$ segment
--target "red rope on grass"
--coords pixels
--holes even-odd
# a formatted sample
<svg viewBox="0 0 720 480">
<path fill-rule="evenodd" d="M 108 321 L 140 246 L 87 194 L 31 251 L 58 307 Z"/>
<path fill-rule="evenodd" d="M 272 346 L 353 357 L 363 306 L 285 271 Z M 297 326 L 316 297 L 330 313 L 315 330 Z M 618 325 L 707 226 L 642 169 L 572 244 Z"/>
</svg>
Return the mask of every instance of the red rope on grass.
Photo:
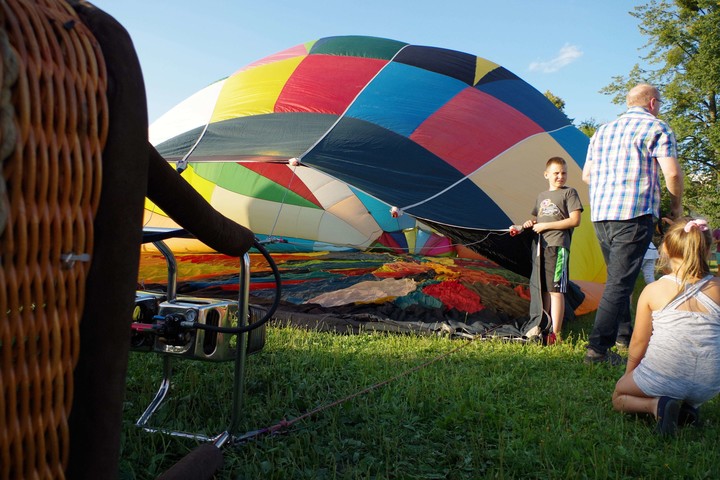
<svg viewBox="0 0 720 480">
<path fill-rule="evenodd" d="M 373 385 L 343 398 L 324 405 L 322 405 L 291 420 L 284 419 L 274 425 L 248 433 L 239 438 L 243 442 L 258 437 L 265 434 L 278 434 L 287 429 L 296 423 L 330 408 L 339 405 L 390 383 L 402 377 L 426 367 L 441 360 L 467 346 L 478 337 L 473 337 L 472 339 L 453 349 L 424 363 L 407 370 L 391 378 Z M 489 333 L 494 329 L 490 329 L 483 334 Z"/>
</svg>

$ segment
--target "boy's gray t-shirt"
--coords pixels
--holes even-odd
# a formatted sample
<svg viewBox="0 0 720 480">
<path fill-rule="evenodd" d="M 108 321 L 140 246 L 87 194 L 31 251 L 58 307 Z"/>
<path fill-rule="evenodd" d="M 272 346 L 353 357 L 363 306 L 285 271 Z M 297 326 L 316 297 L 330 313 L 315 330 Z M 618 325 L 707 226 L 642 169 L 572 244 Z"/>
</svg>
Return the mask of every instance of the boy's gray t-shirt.
<svg viewBox="0 0 720 480">
<path fill-rule="evenodd" d="M 577 210 L 583 211 L 583 207 L 578 194 L 574 188 L 566 186 L 556 190 L 548 190 L 543 192 L 538 195 L 535 206 L 531 214 L 537 218 L 537 223 L 542 223 L 561 220 L 568 218 L 570 212 Z M 571 242 L 572 229 L 566 229 L 562 230 L 549 230 L 542 233 L 542 246 L 552 246 L 563 247 L 569 250 Z"/>
</svg>

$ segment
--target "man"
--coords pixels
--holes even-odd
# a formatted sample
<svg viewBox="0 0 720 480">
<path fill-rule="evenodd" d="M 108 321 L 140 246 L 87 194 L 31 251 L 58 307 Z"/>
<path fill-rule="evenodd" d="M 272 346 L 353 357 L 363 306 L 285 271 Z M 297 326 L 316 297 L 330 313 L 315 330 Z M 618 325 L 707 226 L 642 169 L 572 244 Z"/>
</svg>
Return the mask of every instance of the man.
<svg viewBox="0 0 720 480">
<path fill-rule="evenodd" d="M 609 350 L 616 342 L 627 345 L 631 336 L 630 319 L 630 300 L 645 252 L 652 238 L 655 222 L 660 216 L 660 185 L 659 170 L 662 171 L 671 200 L 671 218 L 679 218 L 682 213 L 683 176 L 677 159 L 675 134 L 667 124 L 657 118 L 661 103 L 659 91 L 653 85 L 639 84 L 627 93 L 627 112 L 615 120 L 600 127 L 591 139 L 583 171 L 583 180 L 590 185 L 591 218 L 607 267 L 607 279 L 603 295 L 599 304 L 585 359 L 586 363 L 608 362 L 612 364 L 622 363 L 624 359 Z"/>
</svg>

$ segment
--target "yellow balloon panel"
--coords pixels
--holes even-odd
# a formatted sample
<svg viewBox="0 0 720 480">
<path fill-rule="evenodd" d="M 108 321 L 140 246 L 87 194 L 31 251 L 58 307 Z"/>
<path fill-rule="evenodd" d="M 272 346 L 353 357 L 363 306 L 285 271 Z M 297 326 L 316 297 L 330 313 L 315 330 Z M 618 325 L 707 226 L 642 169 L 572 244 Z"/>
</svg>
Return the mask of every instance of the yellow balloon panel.
<svg viewBox="0 0 720 480">
<path fill-rule="evenodd" d="M 573 280 L 579 280 L 597 283 L 604 283 L 606 279 L 606 270 L 603 256 L 591 221 L 589 204 L 583 202 L 585 209 L 582 215 L 581 225 L 574 230 L 572 243 L 570 251 L 570 278 Z"/>
<path fill-rule="evenodd" d="M 219 96 L 211 119 L 212 123 L 245 116 L 273 113 L 275 105 L 280 94 L 288 79 L 305 57 L 299 56 L 241 71 L 228 78 L 223 86 Z"/>
<path fill-rule="evenodd" d="M 476 69 L 475 73 L 474 84 L 477 84 L 480 79 L 484 77 L 488 73 L 494 70 L 500 66 L 495 63 L 485 59 L 478 57 L 476 61 Z"/>
</svg>

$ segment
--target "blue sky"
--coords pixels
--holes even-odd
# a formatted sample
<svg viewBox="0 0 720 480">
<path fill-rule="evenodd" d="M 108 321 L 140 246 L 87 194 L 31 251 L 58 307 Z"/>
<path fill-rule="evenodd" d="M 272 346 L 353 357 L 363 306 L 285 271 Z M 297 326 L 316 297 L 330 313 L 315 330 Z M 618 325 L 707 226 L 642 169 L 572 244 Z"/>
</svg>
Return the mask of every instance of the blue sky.
<svg viewBox="0 0 720 480">
<path fill-rule="evenodd" d="M 250 1 L 238 0 L 98 0 L 91 2 L 113 16 L 127 29 L 133 40 L 144 74 L 151 122 L 193 93 L 258 59 L 304 42 L 334 35 L 367 35 L 389 38 L 413 44 L 447 48 L 477 55 L 504 66 L 542 92 L 549 90 L 566 102 L 565 113 L 577 122 L 592 118 L 602 122 L 617 117 L 625 108 L 611 103 L 611 98 L 598 92 L 616 76 L 627 74 L 635 63 L 641 63 L 647 38 L 639 33 L 637 20 L 628 13 L 636 6 L 647 2 L 626 0 L 477 0 L 473 1 L 405 0 L 307 0 L 303 2 L 283 0 Z"/>
</svg>

